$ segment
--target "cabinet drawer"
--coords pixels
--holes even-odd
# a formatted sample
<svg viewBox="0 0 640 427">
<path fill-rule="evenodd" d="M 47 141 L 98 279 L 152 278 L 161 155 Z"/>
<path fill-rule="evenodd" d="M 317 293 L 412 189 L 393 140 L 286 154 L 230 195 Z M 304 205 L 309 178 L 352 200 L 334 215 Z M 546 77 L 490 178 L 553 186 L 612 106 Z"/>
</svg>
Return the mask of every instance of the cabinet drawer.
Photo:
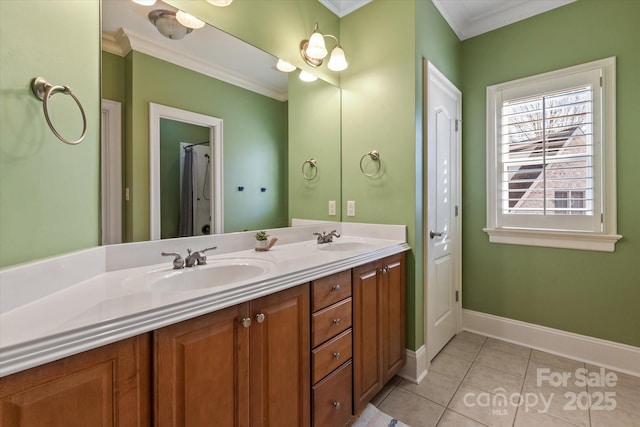
<svg viewBox="0 0 640 427">
<path fill-rule="evenodd" d="M 352 354 L 352 330 L 349 329 L 312 351 L 312 382 L 316 383 L 343 363 L 351 358 Z"/>
<path fill-rule="evenodd" d="M 350 361 L 313 387 L 313 425 L 316 427 L 339 426 L 343 426 L 350 420 L 352 413 L 352 362 Z"/>
<path fill-rule="evenodd" d="M 312 315 L 312 347 L 316 347 L 329 339 L 351 327 L 352 323 L 352 317 L 351 313 L 352 309 L 351 304 L 352 300 L 349 298 L 346 300 L 342 301 L 327 308 L 317 312 Z"/>
<path fill-rule="evenodd" d="M 351 270 L 347 270 L 314 281 L 312 285 L 312 311 L 316 311 L 329 306 L 334 303 L 351 296 Z"/>
</svg>

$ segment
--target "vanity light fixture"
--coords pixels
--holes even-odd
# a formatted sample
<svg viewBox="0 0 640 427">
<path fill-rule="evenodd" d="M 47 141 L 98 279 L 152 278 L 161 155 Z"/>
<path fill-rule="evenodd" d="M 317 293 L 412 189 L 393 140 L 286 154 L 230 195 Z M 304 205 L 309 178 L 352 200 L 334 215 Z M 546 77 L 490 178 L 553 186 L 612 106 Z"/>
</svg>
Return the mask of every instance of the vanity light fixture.
<svg viewBox="0 0 640 427">
<path fill-rule="evenodd" d="M 155 4 L 156 2 L 156 0 L 131 0 L 135 3 L 145 6 L 151 6 Z"/>
<path fill-rule="evenodd" d="M 305 82 L 313 82 L 317 80 L 317 76 L 314 75 L 304 70 L 301 70 L 299 75 L 299 79 Z"/>
<path fill-rule="evenodd" d="M 286 72 L 286 73 L 294 71 L 297 67 L 281 59 L 278 59 L 276 66 L 276 67 L 279 71 Z"/>
<path fill-rule="evenodd" d="M 330 70 L 335 71 L 342 71 L 348 67 L 344 51 L 340 45 L 339 41 L 335 36 L 328 34 L 322 34 L 319 30 L 318 24 L 316 22 L 313 32 L 308 40 L 302 40 L 300 44 L 300 52 L 302 57 L 306 63 L 313 67 L 318 67 L 322 65 L 324 59 L 328 53 L 324 40 L 324 38 L 331 38 L 335 40 L 336 46 L 332 51 L 329 61 L 327 65 Z"/>
<path fill-rule="evenodd" d="M 179 23 L 188 28 L 194 29 L 198 29 L 204 27 L 205 22 L 185 12 L 178 10 L 176 13 L 176 18 Z"/>
<path fill-rule="evenodd" d="M 150 12 L 148 16 L 149 20 L 158 30 L 163 36 L 174 40 L 178 40 L 183 38 L 194 30 L 183 25 L 176 19 L 176 13 L 168 10 L 157 9 Z"/>
<path fill-rule="evenodd" d="M 207 0 L 207 2 L 215 6 L 221 7 L 225 7 L 229 5 L 234 1 L 232 0 Z"/>
</svg>

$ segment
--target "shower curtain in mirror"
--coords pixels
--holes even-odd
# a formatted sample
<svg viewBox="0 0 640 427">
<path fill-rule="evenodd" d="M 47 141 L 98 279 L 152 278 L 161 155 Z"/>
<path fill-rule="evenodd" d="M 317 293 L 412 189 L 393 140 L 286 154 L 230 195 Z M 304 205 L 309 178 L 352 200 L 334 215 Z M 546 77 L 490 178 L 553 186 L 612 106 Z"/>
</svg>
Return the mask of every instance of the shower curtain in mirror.
<svg viewBox="0 0 640 427">
<path fill-rule="evenodd" d="M 180 218 L 178 234 L 179 237 L 186 237 L 194 235 L 193 213 L 194 199 L 194 194 L 193 151 L 191 147 L 184 148 L 184 160 L 181 183 L 180 208 Z"/>
</svg>

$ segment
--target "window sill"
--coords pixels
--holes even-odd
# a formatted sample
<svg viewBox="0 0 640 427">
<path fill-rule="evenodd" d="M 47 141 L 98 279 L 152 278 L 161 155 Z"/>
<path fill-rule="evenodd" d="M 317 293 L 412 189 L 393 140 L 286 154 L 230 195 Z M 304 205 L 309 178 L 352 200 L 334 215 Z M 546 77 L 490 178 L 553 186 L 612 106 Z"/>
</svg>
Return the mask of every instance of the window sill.
<svg viewBox="0 0 640 427">
<path fill-rule="evenodd" d="M 546 230 L 512 229 L 492 229 L 486 228 L 482 230 L 489 234 L 489 242 L 496 243 L 559 248 L 610 252 L 614 252 L 616 242 L 623 236 L 615 234 L 610 235 L 606 234 L 587 233 Z"/>
</svg>

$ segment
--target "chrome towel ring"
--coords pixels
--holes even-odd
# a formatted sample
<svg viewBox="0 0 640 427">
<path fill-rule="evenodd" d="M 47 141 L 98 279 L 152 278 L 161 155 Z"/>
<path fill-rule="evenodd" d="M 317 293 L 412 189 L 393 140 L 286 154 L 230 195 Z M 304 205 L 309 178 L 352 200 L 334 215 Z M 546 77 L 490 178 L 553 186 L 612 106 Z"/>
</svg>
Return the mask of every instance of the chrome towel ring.
<svg viewBox="0 0 640 427">
<path fill-rule="evenodd" d="M 317 177 L 318 173 L 317 160 L 312 158 L 310 159 L 305 161 L 302 165 L 302 174 L 305 180 L 310 181 L 314 180 Z M 309 164 L 309 170 L 315 172 L 311 175 L 307 175 L 305 172 L 305 165 L 306 165 Z"/>
<path fill-rule="evenodd" d="M 34 94 L 38 99 L 43 100 L 43 107 L 45 118 L 49 127 L 56 137 L 66 144 L 75 145 L 83 141 L 86 133 L 87 122 L 85 112 L 78 98 L 76 97 L 68 86 L 55 86 L 51 84 L 42 77 L 33 78 L 31 86 Z M 64 138 L 54 127 L 49 116 L 48 109 L 48 100 L 57 93 L 63 93 L 72 97 L 79 108 L 82 116 L 83 126 L 81 135 L 77 140 L 73 141 Z"/>
<path fill-rule="evenodd" d="M 372 177 L 376 175 L 380 172 L 381 166 L 380 154 L 377 150 L 373 150 L 363 155 L 360 160 L 360 169 L 363 174 L 368 177 Z M 368 156 L 374 161 L 377 161 L 377 167 L 375 171 L 376 172 L 370 173 L 365 172 L 363 164 L 364 159 Z"/>
</svg>

